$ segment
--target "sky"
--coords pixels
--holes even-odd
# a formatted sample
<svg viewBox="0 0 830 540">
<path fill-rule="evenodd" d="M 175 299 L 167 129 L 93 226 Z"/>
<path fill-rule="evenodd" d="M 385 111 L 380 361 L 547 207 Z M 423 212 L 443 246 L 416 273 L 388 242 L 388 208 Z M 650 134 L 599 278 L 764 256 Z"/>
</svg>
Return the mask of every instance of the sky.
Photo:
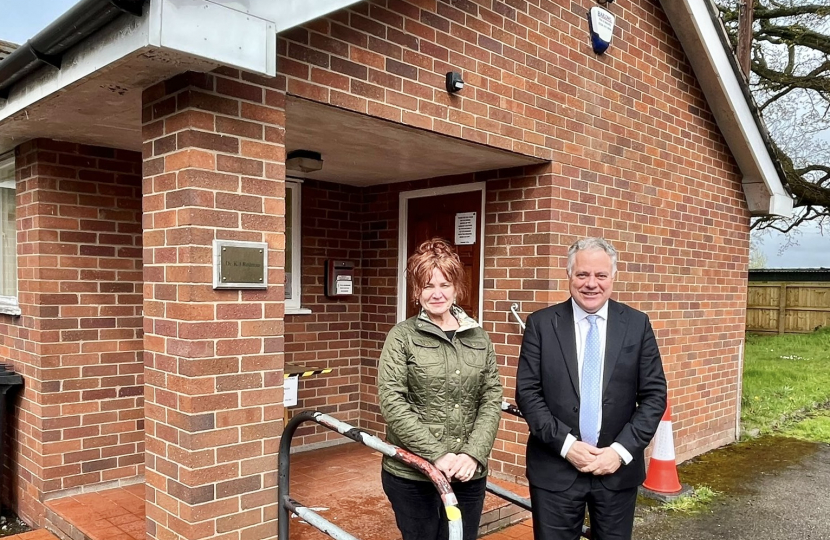
<svg viewBox="0 0 830 540">
<path fill-rule="evenodd" d="M 0 0 L 0 11 L 3 15 L 0 19 L 0 40 L 21 44 L 32 37 L 76 3 L 79 0 Z"/>
<path fill-rule="evenodd" d="M 761 252 L 766 256 L 766 268 L 806 268 L 821 267 L 830 268 L 830 231 L 824 236 L 816 229 L 803 229 L 801 234 L 794 235 L 797 245 L 790 246 L 782 252 L 781 247 L 786 244 L 786 237 L 778 233 L 764 235 L 758 245 Z M 0 0 L 0 11 L 3 15 L 0 19 L 0 40 L 21 44 L 36 34 L 78 1 L 76 0 Z"/>
<path fill-rule="evenodd" d="M 753 237 L 760 240 L 758 244 L 759 249 L 766 257 L 765 268 L 830 268 L 830 229 L 823 236 L 818 228 L 804 226 L 800 232 L 789 236 L 798 244 L 787 247 L 782 253 L 781 249 L 786 243 L 787 238 L 781 233 L 757 235 Z"/>
</svg>

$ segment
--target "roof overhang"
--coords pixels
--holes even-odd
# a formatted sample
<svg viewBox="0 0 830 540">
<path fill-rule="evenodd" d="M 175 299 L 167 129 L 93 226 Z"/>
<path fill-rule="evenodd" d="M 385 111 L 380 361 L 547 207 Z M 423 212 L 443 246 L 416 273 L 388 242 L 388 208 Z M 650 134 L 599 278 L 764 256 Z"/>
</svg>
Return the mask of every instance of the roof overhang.
<svg viewBox="0 0 830 540">
<path fill-rule="evenodd" d="M 743 188 L 751 215 L 772 215 L 788 217 L 792 214 L 793 200 L 783 185 L 780 165 L 774 155 L 768 139 L 768 133 L 756 109 L 746 81 L 740 73 L 735 57 L 730 48 L 715 8 L 709 0 L 660 0 L 663 8 L 694 70 L 712 112 L 742 174 Z"/>
<path fill-rule="evenodd" d="M 0 154 L 33 137 L 63 138 L 73 125 L 59 127 L 50 113 L 60 111 L 61 122 L 72 125 L 72 119 L 87 121 L 74 124 L 75 141 L 94 143 L 96 138 L 79 132 L 99 127 L 104 131 L 97 137 L 125 147 L 118 133 L 126 125 L 119 120 L 127 114 L 134 114 L 135 97 L 143 88 L 190 69 L 206 71 L 222 65 L 274 77 L 277 70 L 276 42 L 278 33 L 360 1 L 356 0 L 152 0 L 143 3 L 145 8 L 118 16 L 112 5 L 124 5 L 122 0 L 82 0 L 77 5 L 3 60 L 4 70 L 10 72 L 0 83 L 5 99 L 0 98 Z M 94 120 L 73 108 L 84 108 L 97 102 L 100 108 Z M 106 17 L 103 27 L 94 24 L 96 16 Z M 80 107 L 69 94 L 82 93 Z M 61 53 L 44 52 L 46 46 Z M 142 0 L 132 0 L 141 7 Z"/>
<path fill-rule="evenodd" d="M 123 15 L 82 39 L 64 53 L 58 68 L 44 66 L 13 85 L 4 104 L 0 99 L 0 154 L 33 137 L 63 138 L 94 144 L 106 141 L 111 145 L 131 149 L 137 120 L 127 117 L 140 109 L 140 92 L 145 87 L 187 70 L 208 70 L 221 64 L 271 76 L 276 73 L 276 34 L 360 1 L 353 0 L 151 0 L 140 16 Z M 765 129 L 732 54 L 724 40 L 724 31 L 709 0 L 661 0 L 663 7 L 691 63 L 714 116 L 741 171 L 744 191 L 751 214 L 790 216 L 794 202 L 786 190 Z M 72 10 L 84 14 L 86 5 L 99 7 L 104 0 L 83 0 Z M 50 33 L 68 24 L 64 16 L 43 32 Z M 16 51 L 3 62 L 7 62 L 21 51 Z M 84 114 L 84 106 L 95 110 Z M 77 116 L 77 124 L 66 117 Z"/>
</svg>

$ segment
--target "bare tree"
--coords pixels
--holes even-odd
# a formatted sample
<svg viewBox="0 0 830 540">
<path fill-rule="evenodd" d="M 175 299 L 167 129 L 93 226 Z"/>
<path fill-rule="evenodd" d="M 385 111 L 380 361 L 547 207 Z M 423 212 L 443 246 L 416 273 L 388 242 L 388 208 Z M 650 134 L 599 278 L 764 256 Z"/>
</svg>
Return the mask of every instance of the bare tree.
<svg viewBox="0 0 830 540">
<path fill-rule="evenodd" d="M 830 224 L 830 0 L 716 0 L 733 46 L 737 47 L 739 10 L 742 5 L 752 3 L 754 19 L 749 83 L 762 117 L 769 128 L 775 151 L 783 167 L 786 186 L 793 196 L 796 211 L 791 219 L 764 217 L 753 220 L 753 230 L 774 230 L 787 233 L 806 223 L 812 223 L 822 229 Z"/>
<path fill-rule="evenodd" d="M 762 250 L 757 240 L 752 240 L 750 243 L 750 248 L 749 269 L 762 269 L 767 267 L 768 261 L 766 254 Z"/>
</svg>

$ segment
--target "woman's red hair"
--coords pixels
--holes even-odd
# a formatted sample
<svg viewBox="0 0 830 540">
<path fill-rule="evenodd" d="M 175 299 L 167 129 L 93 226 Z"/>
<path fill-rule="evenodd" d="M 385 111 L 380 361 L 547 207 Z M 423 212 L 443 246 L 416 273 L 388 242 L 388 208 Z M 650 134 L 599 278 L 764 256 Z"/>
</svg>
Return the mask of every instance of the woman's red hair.
<svg viewBox="0 0 830 540">
<path fill-rule="evenodd" d="M 439 238 L 434 238 L 420 244 L 412 256 L 408 259 L 406 273 L 408 284 L 412 293 L 412 300 L 417 304 L 421 294 L 426 286 L 432 278 L 432 273 L 435 268 L 439 269 L 448 281 L 455 286 L 457 299 L 462 300 L 466 298 L 467 290 L 464 267 L 459 257 L 451 245 L 446 240 Z"/>
</svg>

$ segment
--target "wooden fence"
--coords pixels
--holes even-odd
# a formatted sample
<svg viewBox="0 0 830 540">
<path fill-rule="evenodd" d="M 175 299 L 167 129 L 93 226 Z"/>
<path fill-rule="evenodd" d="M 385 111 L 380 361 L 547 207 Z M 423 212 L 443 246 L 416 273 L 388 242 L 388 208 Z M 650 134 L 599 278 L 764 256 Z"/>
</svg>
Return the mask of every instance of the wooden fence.
<svg viewBox="0 0 830 540">
<path fill-rule="evenodd" d="M 820 327 L 830 325 L 830 282 L 750 281 L 748 285 L 748 299 L 746 323 L 746 331 L 762 333 L 809 333 Z"/>
</svg>

